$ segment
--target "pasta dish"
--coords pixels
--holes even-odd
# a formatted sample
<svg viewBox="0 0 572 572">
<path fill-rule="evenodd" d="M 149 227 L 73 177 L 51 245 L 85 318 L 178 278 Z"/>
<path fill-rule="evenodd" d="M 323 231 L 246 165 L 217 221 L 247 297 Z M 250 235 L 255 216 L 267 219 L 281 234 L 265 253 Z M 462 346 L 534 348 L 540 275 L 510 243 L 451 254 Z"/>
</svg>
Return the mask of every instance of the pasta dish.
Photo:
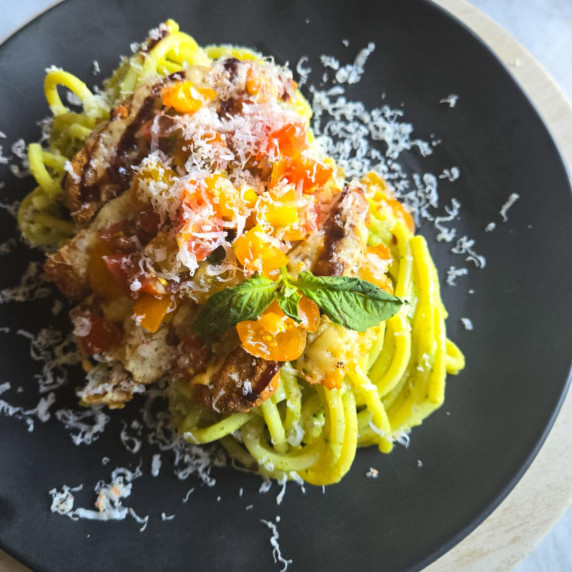
<svg viewBox="0 0 572 572">
<path fill-rule="evenodd" d="M 165 22 L 127 59 L 95 94 L 77 77 L 56 68 L 48 70 L 44 89 L 53 117 L 48 143 L 29 145 L 30 167 L 38 185 L 22 202 L 17 220 L 26 240 L 48 252 L 44 273 L 74 305 L 70 314 L 87 378 L 78 395 L 85 406 L 123 407 L 151 383 L 164 387 L 177 430 L 192 444 L 219 442 L 238 464 L 275 479 L 293 479 L 321 486 L 339 481 L 349 470 L 358 447 L 375 445 L 384 453 L 444 402 L 446 376 L 464 368 L 463 354 L 447 336 L 437 273 L 424 238 L 415 234 L 414 219 L 381 176 L 372 171 L 349 181 L 333 157 L 325 156 L 309 127 L 312 111 L 288 69 L 249 49 L 221 45 L 201 48 L 172 21 Z M 58 90 L 61 85 L 75 95 L 76 105 L 65 105 Z"/>
</svg>

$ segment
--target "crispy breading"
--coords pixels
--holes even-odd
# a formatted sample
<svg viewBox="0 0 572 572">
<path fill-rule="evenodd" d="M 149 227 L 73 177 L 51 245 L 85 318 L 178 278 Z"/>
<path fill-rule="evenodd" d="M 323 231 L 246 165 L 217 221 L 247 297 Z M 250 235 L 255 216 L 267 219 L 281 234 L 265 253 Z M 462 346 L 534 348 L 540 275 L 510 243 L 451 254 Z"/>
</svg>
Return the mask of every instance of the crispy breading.
<svg viewBox="0 0 572 572">
<path fill-rule="evenodd" d="M 90 222 L 103 204 L 129 187 L 135 172 L 133 168 L 149 153 L 149 144 L 141 130 L 162 108 L 161 89 L 180 78 L 180 75 L 175 74 L 154 83 L 145 83 L 139 86 L 131 96 L 111 112 L 111 119 L 93 131 L 82 148 L 71 160 L 71 170 L 66 175 L 64 181 L 65 201 L 75 221 L 80 225 L 85 225 Z"/>
<path fill-rule="evenodd" d="M 220 413 L 246 412 L 259 405 L 273 394 L 278 386 L 282 362 L 264 360 L 251 355 L 240 346 L 234 349 L 222 360 L 207 369 L 208 384 L 199 384 L 195 386 L 195 397 L 197 401 Z"/>
</svg>

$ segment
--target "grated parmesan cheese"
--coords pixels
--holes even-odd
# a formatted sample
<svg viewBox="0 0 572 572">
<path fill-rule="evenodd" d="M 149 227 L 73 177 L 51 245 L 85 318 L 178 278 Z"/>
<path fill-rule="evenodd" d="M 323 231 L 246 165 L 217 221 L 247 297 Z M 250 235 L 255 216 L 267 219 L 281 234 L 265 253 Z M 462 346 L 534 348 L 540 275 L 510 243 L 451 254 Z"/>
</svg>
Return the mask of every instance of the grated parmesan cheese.
<svg viewBox="0 0 572 572">
<path fill-rule="evenodd" d="M 22 277 L 19 285 L 6 288 L 0 291 L 0 305 L 9 302 L 27 302 L 47 298 L 51 293 L 51 288 L 45 280 L 41 270 L 41 266 L 39 262 L 30 262 Z"/>
<path fill-rule="evenodd" d="M 343 83 L 354 84 L 359 82 L 364 72 L 364 67 L 367 60 L 375 48 L 375 44 L 371 41 L 366 47 L 359 51 L 353 63 L 339 68 L 339 62 L 337 68 L 332 68 L 337 70 L 335 77 L 336 82 L 341 84 Z"/>
<path fill-rule="evenodd" d="M 440 179 L 446 179 L 451 182 L 453 182 L 460 178 L 460 170 L 458 167 L 454 166 L 449 169 L 444 169 L 442 173 L 439 176 Z"/>
<path fill-rule="evenodd" d="M 190 496 L 194 491 L 195 490 L 193 486 L 192 488 L 189 489 L 185 495 L 182 501 L 183 503 L 187 503 L 189 500 Z"/>
<path fill-rule="evenodd" d="M 457 240 L 457 242 L 453 248 L 451 248 L 451 253 L 466 255 L 464 260 L 472 262 L 477 268 L 484 268 L 486 265 L 486 261 L 485 257 L 476 253 L 473 248 L 476 240 L 470 239 L 465 235 Z"/>
<path fill-rule="evenodd" d="M 75 445 L 89 445 L 96 441 L 103 432 L 110 419 L 108 415 L 103 412 L 101 407 L 96 408 L 95 407 L 78 412 L 68 409 L 60 409 L 56 411 L 56 417 L 64 426 L 68 431 L 70 437 Z"/>
<path fill-rule="evenodd" d="M 274 562 L 282 564 L 281 572 L 285 572 L 290 564 L 292 564 L 292 560 L 289 560 L 283 557 L 279 543 L 279 535 L 276 524 L 270 521 L 262 519 L 259 521 L 264 524 L 271 530 L 272 534 L 270 539 L 270 543 L 272 547 L 272 553 Z M 276 516 L 276 522 L 280 522 L 280 517 Z"/>
<path fill-rule="evenodd" d="M 507 212 L 511 207 L 520 197 L 520 195 L 516 193 L 512 193 L 507 200 L 502 206 L 499 212 L 500 212 L 503 222 L 507 222 L 508 221 Z"/>
<path fill-rule="evenodd" d="M 83 486 L 71 488 L 67 485 L 62 485 L 61 489 L 51 489 L 49 493 L 52 498 L 51 511 L 74 520 L 82 519 L 103 521 L 118 520 L 125 520 L 129 515 L 138 523 L 143 525 L 140 531 L 145 530 L 149 517 L 139 517 L 132 508 L 123 506 L 122 499 L 129 497 L 132 490 L 132 481 L 142 476 L 139 468 L 134 471 L 124 468 L 116 468 L 111 475 L 111 480 L 108 484 L 101 480 L 95 485 L 94 492 L 97 496 L 95 503 L 96 510 L 83 508 L 74 508 L 75 498 L 72 493 L 81 490 Z"/>
<path fill-rule="evenodd" d="M 151 469 L 151 475 L 156 478 L 159 474 L 162 463 L 160 454 L 154 454 L 152 458 Z"/>
<path fill-rule="evenodd" d="M 472 331 L 474 328 L 472 321 L 469 318 L 463 317 L 459 319 L 463 325 L 465 329 L 465 330 Z"/>
<path fill-rule="evenodd" d="M 454 266 L 452 266 L 447 269 L 446 284 L 452 286 L 456 286 L 456 278 L 460 276 L 467 275 L 468 273 L 468 268 L 460 268 L 458 269 Z"/>
<path fill-rule="evenodd" d="M 23 178 L 29 176 L 31 173 L 29 167 L 30 167 L 27 152 L 27 147 L 25 141 L 21 138 L 11 145 L 11 152 L 17 161 L 11 161 L 10 168 L 12 174 L 18 178 Z"/>
<path fill-rule="evenodd" d="M 441 103 L 448 104 L 450 108 L 454 108 L 459 98 L 459 96 L 455 94 L 450 94 L 445 98 L 440 100 L 439 103 Z"/>
</svg>

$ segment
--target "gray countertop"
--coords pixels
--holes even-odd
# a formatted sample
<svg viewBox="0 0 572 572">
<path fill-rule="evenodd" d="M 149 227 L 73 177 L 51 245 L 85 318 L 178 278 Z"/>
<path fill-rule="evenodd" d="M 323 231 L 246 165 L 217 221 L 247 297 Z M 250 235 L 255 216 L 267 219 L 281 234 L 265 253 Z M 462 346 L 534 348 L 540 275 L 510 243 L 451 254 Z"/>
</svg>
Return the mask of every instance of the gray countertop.
<svg viewBox="0 0 572 572">
<path fill-rule="evenodd" d="M 473 4 L 492 18 L 515 37 L 536 58 L 555 80 L 570 101 L 572 96 L 572 0 L 472 0 Z M 572 508 L 569 508 L 560 520 L 528 558 L 518 565 L 514 572 L 553 572 L 572 570 Z M 0 0 L 0 40 L 12 33 L 23 24 L 52 4 L 54 0 L 27 0 L 19 3 L 13 0 Z"/>
</svg>

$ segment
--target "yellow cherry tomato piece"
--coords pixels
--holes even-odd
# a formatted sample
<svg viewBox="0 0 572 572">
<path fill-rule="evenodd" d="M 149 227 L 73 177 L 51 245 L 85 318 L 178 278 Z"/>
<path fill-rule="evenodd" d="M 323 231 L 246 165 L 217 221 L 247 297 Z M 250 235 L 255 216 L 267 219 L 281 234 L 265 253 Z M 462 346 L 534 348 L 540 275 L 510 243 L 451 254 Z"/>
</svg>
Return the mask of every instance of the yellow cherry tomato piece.
<svg viewBox="0 0 572 572">
<path fill-rule="evenodd" d="M 220 174 L 215 174 L 205 179 L 205 183 L 213 199 L 212 199 L 222 219 L 226 221 L 236 221 L 238 216 L 245 216 L 254 206 L 257 200 L 258 196 L 252 187 L 243 187 L 239 190 L 224 176 Z"/>
<path fill-rule="evenodd" d="M 150 294 L 143 293 L 134 304 L 134 314 L 138 324 L 151 333 L 157 332 L 171 304 L 171 299 L 167 296 L 161 298 L 157 298 Z"/>
<path fill-rule="evenodd" d="M 376 274 L 373 269 L 370 265 L 363 265 L 360 269 L 358 274 L 360 278 L 369 282 L 377 286 L 388 293 L 393 294 L 394 290 L 393 284 L 390 277 L 386 274 Z"/>
<path fill-rule="evenodd" d="M 236 240 L 232 245 L 237 258 L 247 271 L 252 272 L 259 272 L 266 276 L 288 263 L 288 257 L 277 247 L 273 245 L 265 234 L 260 226 L 255 226 Z"/>
<path fill-rule="evenodd" d="M 306 331 L 285 315 L 275 301 L 257 320 L 240 322 L 236 327 L 243 349 L 255 356 L 266 360 L 281 361 L 289 361 L 297 359 L 304 351 L 306 343 Z"/>
<path fill-rule="evenodd" d="M 389 248 L 384 243 L 380 243 L 377 245 L 372 247 L 368 247 L 368 252 L 372 253 L 376 255 L 383 260 L 391 260 L 391 252 Z"/>
<path fill-rule="evenodd" d="M 95 245 L 91 252 L 87 268 L 87 276 L 89 284 L 94 293 L 110 300 L 117 298 L 123 295 L 124 291 L 121 286 L 110 271 L 103 257 L 115 254 L 108 244 L 102 241 L 98 241 Z"/>
<path fill-rule="evenodd" d="M 202 106 L 215 99 L 217 95 L 216 91 L 212 89 L 195 86 L 191 81 L 182 81 L 167 87 L 161 91 L 163 104 L 176 110 L 181 113 L 194 113 L 199 110 Z"/>
<path fill-rule="evenodd" d="M 316 303 L 303 295 L 299 302 L 298 308 L 299 310 L 299 315 L 302 321 L 300 325 L 306 330 L 312 333 L 316 332 L 320 323 L 320 311 L 318 306 Z"/>
<path fill-rule="evenodd" d="M 257 219 L 260 224 L 267 223 L 274 227 L 285 227 L 293 225 L 299 222 L 299 218 L 298 207 L 296 203 L 296 192 L 294 188 L 288 188 L 284 189 L 272 189 L 260 196 L 256 205 Z"/>
</svg>

